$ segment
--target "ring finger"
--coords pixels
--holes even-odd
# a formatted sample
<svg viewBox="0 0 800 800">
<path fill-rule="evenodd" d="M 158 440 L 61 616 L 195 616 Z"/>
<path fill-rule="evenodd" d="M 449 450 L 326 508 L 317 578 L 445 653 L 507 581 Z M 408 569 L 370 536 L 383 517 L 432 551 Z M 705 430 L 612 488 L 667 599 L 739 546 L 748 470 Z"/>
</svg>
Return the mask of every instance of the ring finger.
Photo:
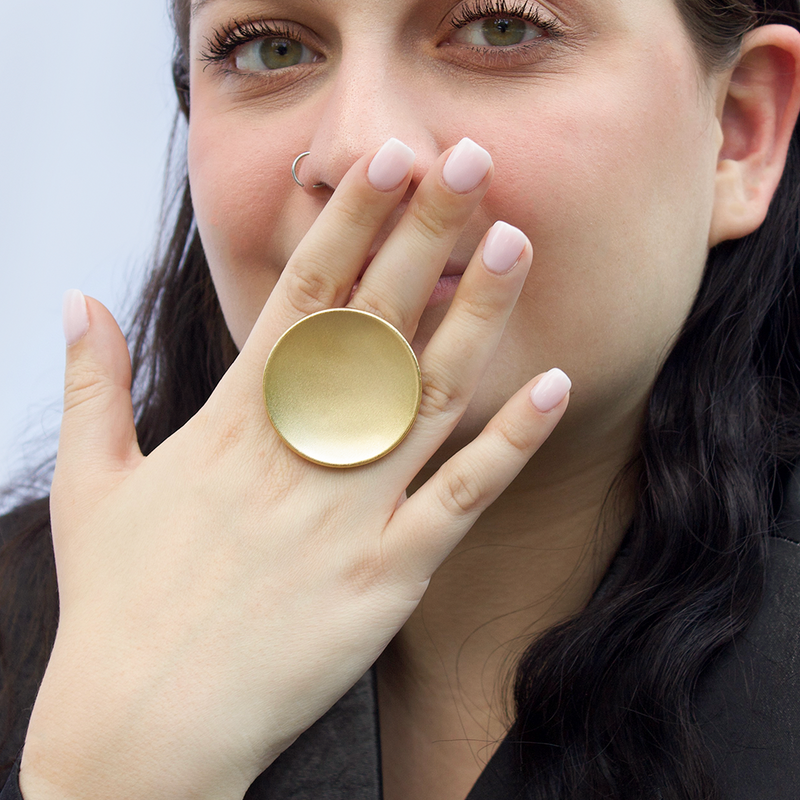
<svg viewBox="0 0 800 800">
<path fill-rule="evenodd" d="M 426 453 L 426 458 L 433 454 L 453 429 L 464 412 L 496 349 L 528 273 L 532 258 L 532 249 L 528 239 L 522 231 L 504 222 L 497 222 L 488 233 L 471 260 L 449 309 L 421 356 L 420 365 L 423 377 L 423 396 L 418 419 L 403 448 L 411 455 L 411 472 L 413 476 L 420 449 Z"/>
</svg>

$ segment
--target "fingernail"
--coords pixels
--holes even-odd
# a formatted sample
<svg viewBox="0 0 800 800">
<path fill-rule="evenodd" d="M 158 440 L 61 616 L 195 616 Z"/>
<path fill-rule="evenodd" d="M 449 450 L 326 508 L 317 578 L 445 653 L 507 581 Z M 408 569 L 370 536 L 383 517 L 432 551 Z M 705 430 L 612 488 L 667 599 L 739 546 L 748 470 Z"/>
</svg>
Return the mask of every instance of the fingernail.
<svg viewBox="0 0 800 800">
<path fill-rule="evenodd" d="M 545 413 L 550 411 L 560 403 L 571 389 L 571 380 L 563 371 L 557 368 L 553 368 L 542 377 L 531 392 L 531 399 L 534 405 L 540 412 Z"/>
<path fill-rule="evenodd" d="M 372 186 L 379 191 L 389 191 L 397 188 L 404 179 L 415 160 L 415 152 L 396 138 L 391 138 L 383 145 L 373 158 L 368 169 L 368 178 Z"/>
<path fill-rule="evenodd" d="M 465 193 L 473 190 L 481 183 L 492 165 L 491 155 L 484 149 L 468 138 L 463 138 L 452 151 L 443 168 L 443 180 L 451 190 L 457 193 Z"/>
<path fill-rule="evenodd" d="M 74 344 L 86 334 L 89 328 L 89 321 L 85 298 L 82 292 L 76 289 L 71 289 L 66 292 L 63 299 L 62 316 L 64 335 L 68 346 Z"/>
<path fill-rule="evenodd" d="M 524 250 L 526 242 L 526 236 L 521 230 L 502 221 L 498 221 L 494 224 L 487 237 L 483 251 L 483 260 L 488 270 L 498 274 L 502 274 L 510 271 L 520 258 Z"/>
</svg>

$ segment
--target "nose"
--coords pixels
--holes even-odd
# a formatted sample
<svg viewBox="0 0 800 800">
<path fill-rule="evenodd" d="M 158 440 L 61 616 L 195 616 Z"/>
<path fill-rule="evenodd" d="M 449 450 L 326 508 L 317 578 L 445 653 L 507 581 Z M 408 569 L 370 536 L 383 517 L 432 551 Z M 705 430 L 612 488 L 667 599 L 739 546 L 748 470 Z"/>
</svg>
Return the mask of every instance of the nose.
<svg viewBox="0 0 800 800">
<path fill-rule="evenodd" d="M 376 149 L 392 136 L 399 139 L 414 150 L 417 156 L 410 191 L 414 188 L 443 149 L 430 125 L 433 115 L 427 103 L 423 101 L 421 84 L 390 70 L 386 54 L 375 53 L 371 56 L 363 52 L 351 60 L 343 59 L 329 83 L 318 96 L 319 106 L 316 125 L 308 148 L 311 152 L 305 168 L 316 182 L 322 182 L 335 189 L 351 165 L 368 151 Z"/>
</svg>

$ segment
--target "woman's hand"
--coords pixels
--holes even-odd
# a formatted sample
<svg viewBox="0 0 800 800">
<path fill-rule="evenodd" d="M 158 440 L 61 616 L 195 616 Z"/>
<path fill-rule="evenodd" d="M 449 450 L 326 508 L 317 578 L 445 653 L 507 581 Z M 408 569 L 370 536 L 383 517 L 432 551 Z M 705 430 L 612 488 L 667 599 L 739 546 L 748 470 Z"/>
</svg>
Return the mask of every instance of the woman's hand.
<svg viewBox="0 0 800 800">
<path fill-rule="evenodd" d="M 496 347 L 530 266 L 531 246 L 521 232 L 499 224 L 475 252 L 444 320 L 420 356 L 424 392 L 418 420 L 406 440 L 382 461 L 342 471 L 308 463 L 284 445 L 268 422 L 260 380 L 270 348 L 291 324 L 317 310 L 346 305 L 371 311 L 390 321 L 410 340 L 452 246 L 492 180 L 489 154 L 468 141 L 442 156 L 419 185 L 400 220 L 350 295 L 376 236 L 407 190 L 412 167 L 397 144 L 387 144 L 370 168 L 371 154 L 355 163 L 291 258 L 238 358 L 201 411 L 147 458 L 138 450 L 130 398 L 130 363 L 124 338 L 108 311 L 96 301 L 73 298 L 72 343 L 68 349 L 64 418 L 51 503 L 62 615 L 54 649 L 33 713 L 22 764 L 21 785 L 26 798 L 241 798 L 256 776 L 324 712 L 367 670 L 418 604 L 434 570 L 547 437 L 566 408 L 564 380 L 551 374 L 531 398 L 536 379 L 519 390 L 476 439 L 454 456 L 407 501 L 405 489 L 459 421 Z"/>
</svg>

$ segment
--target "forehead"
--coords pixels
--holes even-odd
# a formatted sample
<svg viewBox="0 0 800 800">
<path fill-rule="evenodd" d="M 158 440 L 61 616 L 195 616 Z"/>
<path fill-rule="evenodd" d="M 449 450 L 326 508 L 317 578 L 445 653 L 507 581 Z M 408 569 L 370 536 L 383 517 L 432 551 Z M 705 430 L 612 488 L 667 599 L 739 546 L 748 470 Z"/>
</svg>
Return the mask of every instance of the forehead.
<svg viewBox="0 0 800 800">
<path fill-rule="evenodd" d="M 460 8 L 466 6 L 488 16 L 504 13 L 510 14 L 541 11 L 585 31 L 610 27 L 626 28 L 635 19 L 645 19 L 655 8 L 676 10 L 675 0 L 173 0 L 181 35 L 186 35 L 191 23 L 209 11 L 215 16 L 243 17 L 265 15 L 277 18 L 288 18 L 296 14 L 319 14 L 329 20 L 357 15 L 363 18 L 374 12 L 377 20 L 394 24 L 403 19 L 426 18 L 446 19 Z"/>
<path fill-rule="evenodd" d="M 357 0 L 353 3 L 346 0 L 175 0 L 185 10 L 190 10 L 192 18 L 208 7 L 213 6 L 227 7 L 247 7 L 255 11 L 262 10 L 287 9 L 311 6 L 324 9 L 332 13 L 347 5 L 356 5 L 361 9 L 369 9 L 383 11 L 416 5 L 440 5 L 451 9 L 463 4 L 463 0 L 407 0 Z M 508 12 L 519 7 L 531 7 L 540 6 L 555 13 L 561 11 L 568 13 L 581 7 L 585 11 L 594 10 L 607 13 L 616 8 L 621 9 L 629 0 L 546 0 L 539 2 L 532 0 L 498 0 L 494 3 L 489 0 L 478 0 L 481 8 L 486 8 L 488 13 L 499 10 Z M 673 0 L 663 0 L 668 3 Z"/>
</svg>

